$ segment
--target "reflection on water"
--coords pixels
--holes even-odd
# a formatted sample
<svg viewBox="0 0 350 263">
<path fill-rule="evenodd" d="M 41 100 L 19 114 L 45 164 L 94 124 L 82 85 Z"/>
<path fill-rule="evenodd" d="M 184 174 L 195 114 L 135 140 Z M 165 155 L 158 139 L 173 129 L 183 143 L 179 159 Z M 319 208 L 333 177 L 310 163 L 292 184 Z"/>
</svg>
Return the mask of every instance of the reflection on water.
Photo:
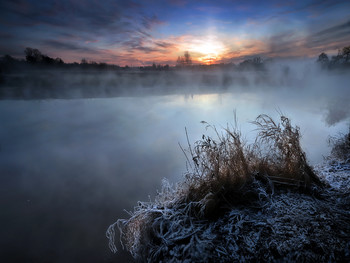
<svg viewBox="0 0 350 263">
<path fill-rule="evenodd" d="M 66 100 L 26 101 L 0 101 L 0 186 L 1 218 L 2 222 L 0 247 L 8 258 L 29 262 L 105 262 L 126 260 L 124 253 L 113 255 L 108 251 L 105 229 L 118 218 L 124 218 L 128 216 L 122 209 L 131 210 L 138 200 L 147 200 L 149 194 L 153 196 L 160 187 L 161 178 L 165 177 L 173 181 L 179 180 L 185 171 L 185 158 L 178 146 L 178 142 L 186 146 L 184 127 L 187 127 L 191 142 L 200 139 L 201 135 L 208 132 L 200 121 L 206 121 L 220 128 L 233 122 L 233 111 L 236 110 L 241 130 L 248 140 L 254 138 L 254 127 L 249 122 L 262 112 L 277 118 L 277 111 L 281 111 L 300 127 L 303 135 L 302 144 L 312 164 L 322 161 L 322 156 L 329 154 L 326 141 L 329 135 L 347 131 L 347 121 L 342 121 L 330 127 L 326 123 L 329 112 L 328 106 L 336 101 L 316 93 L 278 91 L 268 92 L 262 90 L 252 93 L 228 93 L 200 95 L 196 94 L 125 98 Z"/>
</svg>

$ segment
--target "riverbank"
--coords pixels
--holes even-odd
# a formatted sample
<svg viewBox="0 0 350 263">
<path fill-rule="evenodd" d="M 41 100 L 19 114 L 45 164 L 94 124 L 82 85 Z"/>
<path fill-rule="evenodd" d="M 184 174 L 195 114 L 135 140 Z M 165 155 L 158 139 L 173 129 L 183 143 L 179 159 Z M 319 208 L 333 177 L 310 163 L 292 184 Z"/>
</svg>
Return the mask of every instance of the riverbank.
<svg viewBox="0 0 350 263">
<path fill-rule="evenodd" d="M 217 141 L 205 136 L 192 147 L 185 151 L 192 168 L 183 182 L 173 186 L 165 181 L 162 190 L 153 202 L 140 202 L 128 220 L 119 220 L 108 229 L 107 233 L 112 251 L 116 252 L 114 241 L 114 227 L 119 226 L 122 243 L 138 262 L 226 262 L 247 261 L 270 262 L 345 262 L 350 260 L 349 226 L 350 216 L 349 210 L 350 204 L 349 192 L 350 172 L 348 159 L 330 158 L 323 164 L 312 169 L 307 163 L 305 155 L 299 144 L 299 131 L 297 127 L 293 127 L 288 119 L 282 116 L 281 123 L 277 123 L 267 116 L 261 114 L 255 122 L 259 130 L 257 140 L 258 144 L 247 145 L 242 142 L 240 133 L 236 130 L 226 129 L 226 135 L 218 135 Z M 262 149 L 261 144 L 266 144 Z"/>
</svg>

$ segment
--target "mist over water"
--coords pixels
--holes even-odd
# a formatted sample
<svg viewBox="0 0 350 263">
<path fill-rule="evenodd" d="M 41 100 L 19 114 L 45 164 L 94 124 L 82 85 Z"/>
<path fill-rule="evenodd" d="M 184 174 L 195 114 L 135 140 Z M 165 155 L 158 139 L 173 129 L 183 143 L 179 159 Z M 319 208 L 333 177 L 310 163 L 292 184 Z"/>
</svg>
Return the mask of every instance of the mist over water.
<svg viewBox="0 0 350 263">
<path fill-rule="evenodd" d="M 185 126 L 188 131 L 191 143 L 201 138 L 202 133 L 208 134 L 201 120 L 214 125 L 219 129 L 233 123 L 233 111 L 236 110 L 241 131 L 248 141 L 255 138 L 254 126 L 250 122 L 263 112 L 277 118 L 280 111 L 301 128 L 303 147 L 311 164 L 318 164 L 329 152 L 327 137 L 342 132 L 347 132 L 350 114 L 349 99 L 349 74 L 340 72 L 328 72 L 320 70 L 310 63 L 299 63 L 292 65 L 270 65 L 269 78 L 265 79 L 265 73 L 255 72 L 228 73 L 224 71 L 202 72 L 182 72 L 170 75 L 163 74 L 159 77 L 126 75 L 120 80 L 116 75 L 108 75 L 108 82 L 101 82 L 105 75 L 99 75 L 97 86 L 112 90 L 111 84 L 118 79 L 123 87 L 123 92 L 114 97 L 108 97 L 108 93 L 100 94 L 99 98 L 87 98 L 78 92 L 73 95 L 81 99 L 9 100 L 0 100 L 0 166 L 1 238 L 0 245 L 5 253 L 4 257 L 29 262 L 121 262 L 128 257 L 122 253 L 113 255 L 108 249 L 105 231 L 109 225 L 117 219 L 129 217 L 124 209 L 130 211 L 138 200 L 147 200 L 149 195 L 154 196 L 164 177 L 173 182 L 179 181 L 186 170 L 186 160 L 178 145 L 186 146 Z M 176 88 L 177 79 L 181 84 Z M 81 85 L 81 80 L 74 80 Z M 129 90 L 128 85 L 135 87 Z"/>
</svg>

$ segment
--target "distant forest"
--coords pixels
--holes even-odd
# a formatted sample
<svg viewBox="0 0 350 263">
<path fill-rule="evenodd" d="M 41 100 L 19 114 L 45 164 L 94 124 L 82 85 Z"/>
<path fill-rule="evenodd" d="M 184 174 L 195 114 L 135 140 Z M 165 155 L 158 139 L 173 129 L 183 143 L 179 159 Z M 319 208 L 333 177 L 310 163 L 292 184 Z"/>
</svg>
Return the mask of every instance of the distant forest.
<svg viewBox="0 0 350 263">
<path fill-rule="evenodd" d="M 101 62 L 89 61 L 83 58 L 80 63 L 76 62 L 72 63 L 66 63 L 60 58 L 53 58 L 46 55 L 37 49 L 28 47 L 24 51 L 25 59 L 17 59 L 9 55 L 0 56 L 0 74 L 4 73 L 38 69 L 60 69 L 93 70 L 116 70 L 120 71 L 127 70 L 152 71 L 165 71 L 177 69 L 197 69 L 201 70 L 221 68 L 229 69 L 244 70 L 248 69 L 257 70 L 265 70 L 265 64 L 272 60 L 270 59 L 263 60 L 260 56 L 245 60 L 237 65 L 233 63 L 223 64 L 212 64 L 208 65 L 200 64 L 193 64 L 190 53 L 186 51 L 183 56 L 179 56 L 176 62 L 176 66 L 172 67 L 168 65 L 163 65 L 154 63 L 150 66 L 133 67 L 125 66 L 121 66 L 113 64 L 109 64 Z M 327 54 L 321 53 L 316 62 L 324 69 L 329 69 L 350 68 L 350 45 L 339 50 L 337 55 L 330 58 Z"/>
<path fill-rule="evenodd" d="M 298 81 L 291 71 L 290 66 L 281 64 L 278 72 L 274 66 L 270 67 L 274 60 L 257 57 L 245 60 L 237 65 L 233 63 L 202 65 L 192 63 L 190 52 L 184 52 L 183 56 L 177 57 L 176 66 L 162 65 L 154 63 L 150 66 L 136 67 L 121 66 L 82 59 L 80 63 L 66 63 L 60 58 L 53 58 L 41 53 L 38 49 L 26 48 L 24 52 L 25 59 L 17 59 L 7 55 L 0 57 L 0 99 L 36 99 L 59 98 L 88 98 L 122 96 L 131 96 L 137 94 L 171 94 L 175 92 L 187 92 L 195 88 L 197 92 L 204 92 L 223 91 L 236 87 L 242 87 L 246 88 L 260 86 L 274 87 L 288 85 Z M 348 71 L 350 67 L 350 45 L 340 50 L 337 55 L 329 58 L 327 54 L 321 53 L 315 60 L 315 67 L 325 71 Z M 216 74 L 218 70 L 221 74 Z"/>
</svg>

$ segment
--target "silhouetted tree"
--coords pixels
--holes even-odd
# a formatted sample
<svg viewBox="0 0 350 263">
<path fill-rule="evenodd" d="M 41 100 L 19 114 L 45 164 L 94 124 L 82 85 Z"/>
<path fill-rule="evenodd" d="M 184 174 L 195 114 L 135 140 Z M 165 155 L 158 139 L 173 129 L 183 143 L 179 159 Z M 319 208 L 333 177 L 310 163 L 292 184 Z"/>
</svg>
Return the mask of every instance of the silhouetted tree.
<svg viewBox="0 0 350 263">
<path fill-rule="evenodd" d="M 318 58 L 317 62 L 322 63 L 328 63 L 329 61 L 328 55 L 324 53 L 321 53 Z"/>
<path fill-rule="evenodd" d="M 184 54 L 184 59 L 185 65 L 191 65 L 192 64 L 192 60 L 190 55 L 188 51 L 185 51 Z"/>
<path fill-rule="evenodd" d="M 338 50 L 338 54 L 336 56 L 332 56 L 330 63 L 330 65 L 332 68 L 336 68 L 340 66 L 344 63 L 344 59 L 342 53 L 342 51 L 340 50 Z"/>
<path fill-rule="evenodd" d="M 348 47 L 344 47 L 342 50 L 342 56 L 344 57 L 345 63 L 346 63 L 350 62 L 350 46 L 346 46 Z"/>
<path fill-rule="evenodd" d="M 27 47 L 24 52 L 25 52 L 26 57 L 26 61 L 32 63 L 37 63 L 42 61 L 43 56 L 39 50 Z"/>
<path fill-rule="evenodd" d="M 37 49 L 35 49 L 27 47 L 24 52 L 26 56 L 26 61 L 30 63 L 37 64 L 55 65 L 64 64 L 63 60 L 59 58 L 57 58 L 55 59 L 43 54 Z"/>
<path fill-rule="evenodd" d="M 187 51 L 185 51 L 184 54 L 184 56 L 179 56 L 177 60 L 177 66 L 188 66 L 192 65 L 192 61 L 190 53 Z"/>
<path fill-rule="evenodd" d="M 108 67 L 107 63 L 99 63 L 98 67 L 101 69 L 106 69 Z"/>
<path fill-rule="evenodd" d="M 55 60 L 55 64 L 59 65 L 63 65 L 64 63 L 64 61 L 60 58 L 56 58 Z"/>
<path fill-rule="evenodd" d="M 16 61 L 16 59 L 9 55 L 5 55 L 2 60 L 7 63 L 11 63 Z"/>
<path fill-rule="evenodd" d="M 323 53 L 321 53 L 318 58 L 317 63 L 323 67 L 327 67 L 329 66 L 329 62 L 330 62 L 327 54 Z"/>
<path fill-rule="evenodd" d="M 264 66 L 263 61 L 261 57 L 254 57 L 253 59 L 249 59 L 245 60 L 239 64 L 239 68 L 244 70 L 248 69 L 255 70 L 260 70 L 264 69 Z"/>
<path fill-rule="evenodd" d="M 335 56 L 331 56 L 333 57 L 329 60 L 328 56 L 324 53 L 321 53 L 318 58 L 317 62 L 324 67 L 326 67 L 326 65 L 329 69 L 344 68 L 349 67 L 350 65 L 350 46 L 348 46 L 338 50 L 338 54 Z"/>
<path fill-rule="evenodd" d="M 51 65 L 55 63 L 55 59 L 52 58 L 46 55 L 42 55 L 41 62 L 45 64 Z"/>
<path fill-rule="evenodd" d="M 261 57 L 254 57 L 252 61 L 252 62 L 254 65 L 258 65 L 262 64 L 262 60 Z"/>
<path fill-rule="evenodd" d="M 184 64 L 184 58 L 180 56 L 178 56 L 177 62 L 177 66 L 183 66 Z"/>
</svg>

